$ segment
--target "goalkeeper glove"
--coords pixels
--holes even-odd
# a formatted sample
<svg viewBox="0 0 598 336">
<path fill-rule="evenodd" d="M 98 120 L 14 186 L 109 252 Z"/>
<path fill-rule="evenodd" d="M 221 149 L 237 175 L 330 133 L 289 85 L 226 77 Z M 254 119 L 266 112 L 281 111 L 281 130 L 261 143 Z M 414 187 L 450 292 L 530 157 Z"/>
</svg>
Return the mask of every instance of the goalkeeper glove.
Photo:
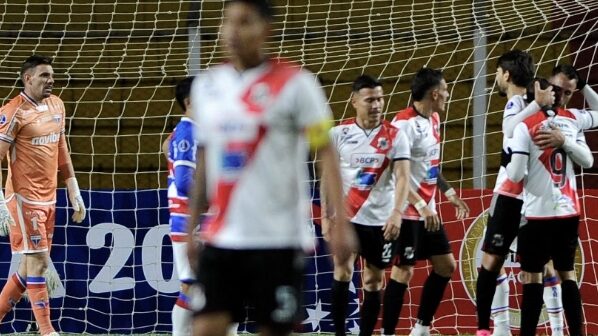
<svg viewBox="0 0 598 336">
<path fill-rule="evenodd" d="M 8 236 L 10 232 L 10 226 L 15 224 L 6 205 L 6 202 L 2 191 L 0 188 L 0 236 Z"/>
<path fill-rule="evenodd" d="M 72 217 L 73 222 L 77 223 L 81 223 L 85 219 L 86 215 L 86 210 L 85 205 L 81 196 L 79 187 L 77 181 L 75 177 L 71 177 L 66 180 L 67 189 L 68 193 L 69 200 L 74 211 Z"/>
</svg>

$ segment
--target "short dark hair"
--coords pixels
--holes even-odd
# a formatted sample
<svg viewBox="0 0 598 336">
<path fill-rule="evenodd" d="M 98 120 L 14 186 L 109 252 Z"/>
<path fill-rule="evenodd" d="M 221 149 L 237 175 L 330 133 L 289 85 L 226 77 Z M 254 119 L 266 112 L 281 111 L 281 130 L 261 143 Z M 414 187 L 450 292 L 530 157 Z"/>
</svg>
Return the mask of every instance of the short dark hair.
<svg viewBox="0 0 598 336">
<path fill-rule="evenodd" d="M 551 86 L 555 96 L 555 106 L 559 102 L 562 92 L 562 88 L 550 83 L 547 79 L 543 78 L 534 78 L 528 85 L 526 88 L 526 100 L 529 104 L 535 100 L 535 82 L 539 82 L 540 86 L 540 89 L 544 90 Z M 549 105 L 548 109 L 552 109 L 553 107 Z"/>
<path fill-rule="evenodd" d="M 352 85 L 352 91 L 355 92 L 359 92 L 361 89 L 366 88 L 373 89 L 377 87 L 381 87 L 382 85 L 381 81 L 371 76 L 366 74 L 361 75 L 355 79 Z"/>
<path fill-rule="evenodd" d="M 225 7 L 231 4 L 241 2 L 239 3 L 244 3 L 250 5 L 254 7 L 262 17 L 268 21 L 272 20 L 274 16 L 274 9 L 269 0 L 227 0 L 225 3 Z"/>
<path fill-rule="evenodd" d="M 186 102 L 184 102 L 186 98 L 190 97 L 190 95 L 192 84 L 194 77 L 188 77 L 177 83 L 175 90 L 175 94 L 176 100 L 181 108 L 182 108 L 184 112 L 186 110 L 185 103 Z"/>
<path fill-rule="evenodd" d="M 21 78 L 29 69 L 32 69 L 38 66 L 43 64 L 48 65 L 52 65 L 52 60 L 50 57 L 39 55 L 33 55 L 29 57 L 23 62 L 23 63 L 21 67 L 20 74 Z"/>
<path fill-rule="evenodd" d="M 516 49 L 505 53 L 498 58 L 497 64 L 497 68 L 500 67 L 504 72 L 508 71 L 510 76 L 511 82 L 518 87 L 527 87 L 534 78 L 535 68 L 533 58 L 529 53 Z"/>
<path fill-rule="evenodd" d="M 420 101 L 424 98 L 426 94 L 430 89 L 439 85 L 443 79 L 443 75 L 442 71 L 438 69 L 426 68 L 421 68 L 415 75 L 412 80 L 411 85 L 411 94 L 414 101 Z"/>
<path fill-rule="evenodd" d="M 566 64 L 560 64 L 553 68 L 552 72 L 552 76 L 555 76 L 561 73 L 565 75 L 569 80 L 574 80 L 579 81 L 580 77 L 577 71 L 573 66 Z"/>
</svg>

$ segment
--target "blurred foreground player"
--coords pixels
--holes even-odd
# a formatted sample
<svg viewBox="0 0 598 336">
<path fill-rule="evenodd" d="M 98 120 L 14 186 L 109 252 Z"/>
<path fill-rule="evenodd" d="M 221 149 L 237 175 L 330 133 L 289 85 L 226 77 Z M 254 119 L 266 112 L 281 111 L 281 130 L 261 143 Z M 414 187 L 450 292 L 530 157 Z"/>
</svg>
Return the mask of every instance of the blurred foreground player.
<svg viewBox="0 0 598 336">
<path fill-rule="evenodd" d="M 313 240 L 309 228 L 308 176 L 306 162 L 309 147 L 317 152 L 327 183 L 326 197 L 337 216 L 331 231 L 331 250 L 341 260 L 346 260 L 356 248 L 356 238 L 344 215 L 340 174 L 335 152 L 327 136 L 331 125 L 331 115 L 326 98 L 313 75 L 283 62 L 268 58 L 264 51 L 273 15 L 269 1 L 231 0 L 225 2 L 222 36 L 230 62 L 211 68 L 197 76 L 191 92 L 193 116 L 198 128 L 197 170 L 190 219 L 189 232 L 193 231 L 202 212 L 210 215 L 200 226 L 205 247 L 199 252 L 196 244 L 188 244 L 191 266 L 199 255 L 196 292 L 192 293 L 191 304 L 196 313 L 194 321 L 194 335 L 224 336 L 229 325 L 245 316 L 245 304 L 251 306 L 262 335 L 288 335 L 300 317 L 304 251 L 313 248 Z"/>
<path fill-rule="evenodd" d="M 44 273 L 48 267 L 49 255 L 54 230 L 57 177 L 59 171 L 67 186 L 68 197 L 74 210 L 72 220 L 79 224 L 85 219 L 86 211 L 75 176 L 65 136 L 65 108 L 61 98 L 51 94 L 54 83 L 54 75 L 51 58 L 35 55 L 26 59 L 21 68 L 21 80 L 24 86 L 23 91 L 0 109 L 0 158 L 4 158 L 8 152 L 9 160 L 8 179 L 6 183 L 6 205 L 0 191 L 0 218 L 8 223 L 12 253 L 23 254 L 18 271 L 10 277 L 0 293 L 0 319 L 4 317 L 20 299 L 26 289 L 41 335 L 58 335 L 51 324 L 48 292 Z"/>
</svg>

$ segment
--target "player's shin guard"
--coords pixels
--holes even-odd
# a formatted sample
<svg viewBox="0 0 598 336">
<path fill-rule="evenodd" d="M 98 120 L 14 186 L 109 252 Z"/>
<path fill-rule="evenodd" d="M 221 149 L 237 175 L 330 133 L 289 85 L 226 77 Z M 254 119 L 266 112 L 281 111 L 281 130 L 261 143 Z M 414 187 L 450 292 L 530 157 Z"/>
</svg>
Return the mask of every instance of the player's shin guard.
<svg viewBox="0 0 598 336">
<path fill-rule="evenodd" d="M 184 293 L 180 292 L 172 312 L 172 336 L 187 336 L 191 334 L 191 319 L 192 313 L 189 308 L 187 296 Z"/>
<path fill-rule="evenodd" d="M 564 329 L 563 312 L 563 308 L 561 292 L 561 287 L 557 277 L 544 278 L 544 296 L 543 294 L 544 301 L 549 318 L 552 335 L 553 336 L 563 335 Z"/>
<path fill-rule="evenodd" d="M 562 294 L 563 306 L 568 327 L 569 327 L 569 335 L 574 336 L 582 335 L 582 304 L 579 289 L 576 282 L 572 280 L 564 280 L 561 285 L 562 289 Z"/>
<path fill-rule="evenodd" d="M 442 299 L 446 287 L 451 277 L 443 277 L 432 271 L 423 286 L 418 315 L 418 322 L 423 326 L 429 326 L 438 307 Z"/>
<path fill-rule="evenodd" d="M 491 304 L 496 291 L 496 283 L 499 272 L 489 271 L 482 266 L 478 275 L 476 286 L 476 307 L 478 319 L 478 330 L 489 330 L 490 326 Z"/>
<path fill-rule="evenodd" d="M 392 279 L 390 279 L 387 284 L 384 295 L 384 300 L 383 319 L 382 323 L 383 329 L 383 335 L 394 335 L 402 307 L 405 293 L 408 286 L 407 285 L 396 281 Z"/>
<path fill-rule="evenodd" d="M 33 312 L 40 331 L 40 335 L 46 335 L 55 331 L 50 320 L 50 313 L 49 298 L 45 278 L 40 276 L 35 277 L 27 277 L 27 289 Z"/>
<path fill-rule="evenodd" d="M 346 333 L 346 329 L 345 325 L 348 306 L 349 296 L 349 286 L 350 282 L 347 282 L 334 280 L 332 287 L 332 301 L 331 310 L 335 331 L 335 336 L 344 336 Z"/>
<path fill-rule="evenodd" d="M 543 292 L 543 284 L 537 283 L 523 284 L 523 295 L 521 307 L 521 321 L 520 336 L 536 336 L 536 330 L 543 302 L 542 298 Z"/>
<path fill-rule="evenodd" d="M 360 336 L 368 336 L 372 335 L 375 327 L 380 310 L 381 300 L 380 291 L 371 291 L 364 290 L 364 297 L 361 309 L 360 324 Z"/>
<path fill-rule="evenodd" d="M 495 331 L 500 328 L 501 334 L 508 334 L 510 328 L 509 305 L 509 296 L 510 290 L 508 281 L 508 277 L 505 273 L 496 279 L 496 291 L 494 295 L 491 307 L 492 318 L 494 322 Z"/>
<path fill-rule="evenodd" d="M 12 309 L 21 298 L 26 288 L 26 284 L 25 280 L 19 274 L 15 272 L 7 281 L 0 294 L 0 322 L 4 318 L 7 313 Z"/>
</svg>

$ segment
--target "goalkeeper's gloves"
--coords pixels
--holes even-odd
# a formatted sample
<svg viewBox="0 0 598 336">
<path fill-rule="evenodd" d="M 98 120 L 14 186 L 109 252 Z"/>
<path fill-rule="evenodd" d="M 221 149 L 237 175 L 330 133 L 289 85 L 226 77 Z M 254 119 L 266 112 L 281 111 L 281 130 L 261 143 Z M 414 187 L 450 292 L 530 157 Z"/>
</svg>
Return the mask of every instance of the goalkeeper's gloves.
<svg viewBox="0 0 598 336">
<path fill-rule="evenodd" d="M 6 202 L 2 191 L 0 188 L 0 236 L 8 236 L 10 232 L 10 225 L 14 225 L 14 221 L 6 205 Z"/>
<path fill-rule="evenodd" d="M 86 215 L 86 210 L 85 205 L 83 201 L 77 181 L 75 177 L 71 177 L 65 181 L 67 186 L 68 196 L 69 200 L 74 211 L 72 217 L 73 222 L 77 223 L 81 223 L 85 219 Z"/>
</svg>

